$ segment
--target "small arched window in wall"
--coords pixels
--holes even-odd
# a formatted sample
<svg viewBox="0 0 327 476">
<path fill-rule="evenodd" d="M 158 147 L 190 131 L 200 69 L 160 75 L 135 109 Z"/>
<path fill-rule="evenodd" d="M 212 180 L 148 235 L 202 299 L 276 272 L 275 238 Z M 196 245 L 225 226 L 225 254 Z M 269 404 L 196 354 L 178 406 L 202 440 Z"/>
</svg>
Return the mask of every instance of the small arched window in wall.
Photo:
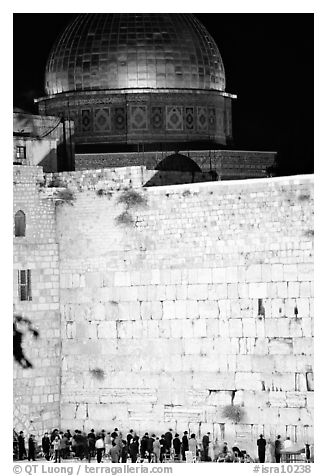
<svg viewBox="0 0 327 476">
<path fill-rule="evenodd" d="M 19 210 L 15 215 L 15 237 L 23 237 L 25 236 L 26 228 L 26 219 L 25 214 L 23 211 Z"/>
</svg>

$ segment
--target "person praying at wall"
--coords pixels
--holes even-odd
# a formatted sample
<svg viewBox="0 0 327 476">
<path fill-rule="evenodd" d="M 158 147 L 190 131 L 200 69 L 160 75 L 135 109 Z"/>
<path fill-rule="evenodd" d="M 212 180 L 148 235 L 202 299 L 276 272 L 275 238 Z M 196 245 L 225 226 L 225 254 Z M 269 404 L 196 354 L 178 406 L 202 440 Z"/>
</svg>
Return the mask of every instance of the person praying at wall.
<svg viewBox="0 0 327 476">
<path fill-rule="evenodd" d="M 258 440 L 257 440 L 259 463 L 264 463 L 265 461 L 266 443 L 266 441 L 264 438 L 262 434 L 260 434 L 260 436 Z"/>
<path fill-rule="evenodd" d="M 137 436 L 135 436 L 131 442 L 129 451 L 131 458 L 131 462 L 136 464 L 138 455 L 139 449 L 139 437 Z"/>
<path fill-rule="evenodd" d="M 176 459 L 180 459 L 181 449 L 181 443 L 178 432 L 177 434 L 176 432 L 174 439 L 173 440 L 173 445 L 175 456 Z"/>
<path fill-rule="evenodd" d="M 166 451 L 170 453 L 171 451 L 171 449 L 173 437 L 172 431 L 173 431 L 170 427 L 169 431 L 166 432 L 164 436 L 165 436 L 166 444 Z"/>
<path fill-rule="evenodd" d="M 120 454 L 119 453 L 119 449 L 115 443 L 114 441 L 112 447 L 110 450 L 109 454 L 112 463 L 119 463 Z"/>
<path fill-rule="evenodd" d="M 103 453 L 104 449 L 104 441 L 101 435 L 96 439 L 95 446 L 97 458 L 97 463 L 101 463 Z"/>
<path fill-rule="evenodd" d="M 23 431 L 20 431 L 18 438 L 18 451 L 19 457 L 18 455 L 19 460 L 23 460 L 26 456 L 25 440 Z"/>
<path fill-rule="evenodd" d="M 182 457 L 183 461 L 187 461 L 186 460 L 185 452 L 189 450 L 188 435 L 188 431 L 184 431 L 184 434 L 182 438 Z"/>
<path fill-rule="evenodd" d="M 132 440 L 134 436 L 134 432 L 133 429 L 130 429 L 129 433 L 127 434 L 127 438 L 126 436 L 128 451 Z"/>
<path fill-rule="evenodd" d="M 60 462 L 60 439 L 58 435 L 56 435 L 52 443 L 53 444 L 54 454 L 54 463 Z"/>
<path fill-rule="evenodd" d="M 87 435 L 88 441 L 88 445 L 89 457 L 94 457 L 95 455 L 95 445 L 96 437 L 94 429 L 91 429 L 90 433 Z"/>
<path fill-rule="evenodd" d="M 121 463 L 125 463 L 127 462 L 128 454 L 127 442 L 126 440 L 122 440 L 121 457 Z"/>
<path fill-rule="evenodd" d="M 165 436 L 166 435 L 162 434 L 160 440 L 159 439 L 160 445 L 160 462 L 162 463 L 164 459 L 164 455 L 166 454 L 166 443 Z"/>
<path fill-rule="evenodd" d="M 207 433 L 207 434 L 203 436 L 202 440 L 203 454 L 203 459 L 204 461 L 208 461 L 209 446 L 210 442 L 210 432 Z"/>
<path fill-rule="evenodd" d="M 47 461 L 49 461 L 50 457 L 50 450 L 51 444 L 50 439 L 47 432 L 46 431 L 42 439 L 42 449 L 44 456 Z"/>
<path fill-rule="evenodd" d="M 108 432 L 105 437 L 104 441 L 105 447 L 105 455 L 108 456 L 109 456 L 109 453 L 112 446 L 112 441 L 110 433 Z"/>
<path fill-rule="evenodd" d="M 160 453 L 161 447 L 159 439 L 159 437 L 156 437 L 154 442 L 153 445 L 153 452 L 155 456 L 155 463 L 159 463 L 160 461 Z"/>
<path fill-rule="evenodd" d="M 28 440 L 28 461 L 35 461 L 35 441 L 34 436 L 35 435 L 31 434 Z"/>
<path fill-rule="evenodd" d="M 281 435 L 278 435 L 276 440 L 275 443 L 275 457 L 276 463 L 280 463 L 281 455 L 282 446 Z"/>
<path fill-rule="evenodd" d="M 189 440 L 189 451 L 193 452 L 192 453 L 193 458 L 196 458 L 197 454 L 197 449 L 198 447 L 195 434 L 193 432 Z"/>
</svg>

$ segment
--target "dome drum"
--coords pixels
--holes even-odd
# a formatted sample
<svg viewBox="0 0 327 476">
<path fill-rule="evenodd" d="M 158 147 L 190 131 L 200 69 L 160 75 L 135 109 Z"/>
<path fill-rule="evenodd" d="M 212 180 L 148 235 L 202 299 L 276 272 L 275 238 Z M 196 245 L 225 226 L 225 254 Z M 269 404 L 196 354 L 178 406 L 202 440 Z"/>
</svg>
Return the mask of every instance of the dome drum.
<svg viewBox="0 0 327 476">
<path fill-rule="evenodd" d="M 120 91 L 115 94 L 111 91 L 86 92 L 58 94 L 51 98 L 43 98 L 38 100 L 40 113 L 60 116 L 75 121 L 75 141 L 77 145 L 91 143 L 110 144 L 114 143 L 127 144 L 186 142 L 206 141 L 214 144 L 225 145 L 231 141 L 232 137 L 231 114 L 231 98 L 216 91 L 196 91 L 184 90 L 176 92 L 158 90 L 154 92 L 130 93 L 124 94 Z"/>
</svg>

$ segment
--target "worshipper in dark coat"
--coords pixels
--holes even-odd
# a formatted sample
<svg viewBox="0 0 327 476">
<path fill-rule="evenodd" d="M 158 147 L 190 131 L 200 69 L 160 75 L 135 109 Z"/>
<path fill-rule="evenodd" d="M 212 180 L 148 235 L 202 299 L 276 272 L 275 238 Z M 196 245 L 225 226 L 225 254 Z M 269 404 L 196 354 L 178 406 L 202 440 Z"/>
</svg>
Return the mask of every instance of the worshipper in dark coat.
<svg viewBox="0 0 327 476">
<path fill-rule="evenodd" d="M 264 463 L 265 461 L 266 441 L 261 433 L 260 436 L 258 440 L 257 440 L 259 463 Z"/>
<path fill-rule="evenodd" d="M 136 435 L 136 437 L 134 437 L 130 444 L 129 451 L 129 453 L 131 457 L 132 463 L 136 463 L 138 455 L 139 449 L 139 439 Z"/>
<path fill-rule="evenodd" d="M 275 455 L 276 463 L 280 463 L 281 456 L 282 444 L 281 437 L 282 436 L 278 435 L 276 440 L 275 443 Z"/>
<path fill-rule="evenodd" d="M 18 438 L 18 451 L 19 455 L 18 458 L 19 460 L 23 460 L 26 456 L 25 440 L 23 431 L 20 431 Z"/>
<path fill-rule="evenodd" d="M 187 431 L 184 431 L 184 434 L 182 438 L 182 458 L 184 462 L 186 460 L 185 453 L 185 452 L 189 450 L 188 435 L 187 437 L 188 433 Z"/>
<path fill-rule="evenodd" d="M 43 437 L 42 440 L 42 449 L 44 456 L 47 461 L 49 461 L 50 457 L 50 450 L 51 444 L 49 436 L 47 432 L 46 432 Z"/>
<path fill-rule="evenodd" d="M 141 458 L 145 458 L 145 453 L 147 450 L 148 440 L 149 438 L 148 433 L 145 433 L 141 440 L 141 445 L 140 450 Z"/>
<path fill-rule="evenodd" d="M 208 456 L 210 439 L 210 432 L 207 433 L 207 434 L 203 436 L 202 440 L 203 454 L 203 459 L 204 461 L 208 461 Z"/>
<path fill-rule="evenodd" d="M 132 428 L 127 435 L 126 439 L 127 441 L 127 445 L 128 451 L 130 446 L 132 439 L 133 441 L 134 433 L 134 432 Z"/>
<path fill-rule="evenodd" d="M 35 461 L 35 444 L 34 435 L 31 434 L 28 440 L 28 460 L 31 461 Z"/>
<path fill-rule="evenodd" d="M 153 452 L 153 444 L 155 440 L 155 436 L 153 433 L 152 436 L 148 438 L 147 443 L 148 461 L 151 462 L 151 456 Z"/>
<path fill-rule="evenodd" d="M 122 463 L 126 463 L 127 462 L 128 454 L 127 442 L 126 440 L 122 440 L 121 457 L 121 461 Z"/>
<path fill-rule="evenodd" d="M 88 444 L 89 458 L 94 457 L 95 455 L 95 444 L 96 438 L 95 434 L 94 429 L 91 429 L 90 433 L 87 436 L 88 440 Z"/>
<path fill-rule="evenodd" d="M 166 451 L 169 451 L 170 454 L 171 449 L 173 436 L 172 431 L 174 430 L 170 429 L 165 433 L 166 447 Z"/>
<path fill-rule="evenodd" d="M 177 432 L 173 440 L 173 445 L 174 451 L 176 456 L 179 456 L 181 451 L 181 442 L 179 438 L 179 434 Z"/>
<path fill-rule="evenodd" d="M 164 457 L 165 452 L 166 454 L 166 441 L 164 433 L 159 440 L 160 446 L 160 461 L 162 464 Z"/>
</svg>

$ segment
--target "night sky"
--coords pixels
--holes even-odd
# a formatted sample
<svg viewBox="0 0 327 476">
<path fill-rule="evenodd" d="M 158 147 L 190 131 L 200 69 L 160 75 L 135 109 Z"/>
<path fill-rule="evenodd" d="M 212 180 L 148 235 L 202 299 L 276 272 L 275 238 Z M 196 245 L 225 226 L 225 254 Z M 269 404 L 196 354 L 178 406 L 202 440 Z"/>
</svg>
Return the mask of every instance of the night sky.
<svg viewBox="0 0 327 476">
<path fill-rule="evenodd" d="M 313 139 L 314 51 L 313 14 L 227 14 L 196 14 L 216 41 L 224 63 L 226 75 L 226 91 L 238 95 L 237 99 L 233 101 L 233 124 L 234 148 L 242 150 L 273 150 L 278 152 L 279 174 L 313 173 Z M 76 14 L 41 13 L 37 14 L 16 14 L 12 15 L 14 20 L 13 57 L 13 83 L 14 106 L 33 112 L 37 112 L 33 107 L 33 98 L 45 95 L 43 88 L 45 66 L 50 49 L 57 37 Z"/>
</svg>

